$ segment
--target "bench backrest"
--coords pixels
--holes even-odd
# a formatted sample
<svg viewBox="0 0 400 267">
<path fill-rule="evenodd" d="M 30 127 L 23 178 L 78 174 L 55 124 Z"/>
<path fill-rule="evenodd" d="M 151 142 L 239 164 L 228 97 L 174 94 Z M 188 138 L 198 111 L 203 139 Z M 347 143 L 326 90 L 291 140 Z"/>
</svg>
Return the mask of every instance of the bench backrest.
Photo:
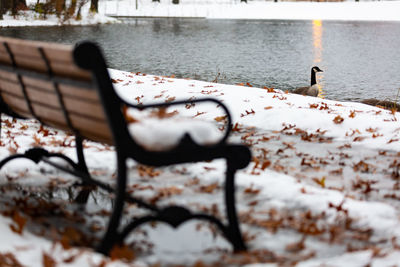
<svg viewBox="0 0 400 267">
<path fill-rule="evenodd" d="M 75 62 L 73 46 L 0 37 L 0 100 L 12 111 L 25 118 L 37 118 L 41 123 L 78 134 L 84 138 L 113 145 L 113 138 L 98 91 L 98 80 L 93 73 L 78 66 Z M 108 74 L 104 78 L 109 79 Z"/>
</svg>

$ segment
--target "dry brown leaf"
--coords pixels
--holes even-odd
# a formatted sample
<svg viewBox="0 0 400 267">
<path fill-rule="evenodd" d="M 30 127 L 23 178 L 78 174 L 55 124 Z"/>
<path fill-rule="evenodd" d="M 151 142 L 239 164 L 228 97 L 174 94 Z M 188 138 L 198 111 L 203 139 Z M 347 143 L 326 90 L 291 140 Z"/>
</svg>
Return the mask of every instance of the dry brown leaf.
<svg viewBox="0 0 400 267">
<path fill-rule="evenodd" d="M 394 138 L 392 139 L 391 139 L 386 143 L 389 144 L 390 144 L 390 143 L 399 141 L 400 139 Z"/>
<path fill-rule="evenodd" d="M 68 227 L 63 231 L 62 236 L 60 242 L 64 249 L 70 249 L 72 245 L 79 242 L 82 238 L 82 234 L 78 231 L 75 229 L 71 227 Z"/>
<path fill-rule="evenodd" d="M 234 123 L 236 124 L 232 127 L 231 131 L 233 132 L 237 131 L 238 132 L 242 131 L 241 130 L 240 126 L 239 128 L 239 123 Z"/>
<path fill-rule="evenodd" d="M 0 266 L 3 267 L 24 267 L 16 258 L 14 254 L 10 253 L 0 253 Z"/>
<path fill-rule="evenodd" d="M 252 186 L 245 188 L 243 192 L 246 194 L 250 194 L 254 195 L 259 194 L 259 192 L 262 190 L 258 189 L 254 189 L 253 186 Z"/>
<path fill-rule="evenodd" d="M 355 137 L 353 140 L 353 142 L 358 142 L 362 141 L 367 137 L 357 136 L 359 137 Z"/>
<path fill-rule="evenodd" d="M 135 257 L 134 250 L 129 247 L 125 245 L 119 246 L 117 245 L 116 244 L 110 252 L 110 256 L 112 261 L 117 260 L 121 260 L 132 261 Z"/>
<path fill-rule="evenodd" d="M 13 124 L 14 120 L 13 121 L 7 120 L 3 120 L 2 123 L 3 123 L 9 128 L 14 128 L 14 122 Z"/>
<path fill-rule="evenodd" d="M 43 251 L 42 256 L 43 267 L 56 267 L 57 263 L 55 259 L 53 258 L 48 254 L 44 252 Z"/>
<path fill-rule="evenodd" d="M 335 124 L 339 124 L 343 122 L 345 120 L 339 115 L 337 116 L 333 119 L 333 121 Z"/>
<path fill-rule="evenodd" d="M 207 265 L 200 260 L 198 260 L 191 266 L 194 267 L 208 267 L 208 265 Z"/>
<path fill-rule="evenodd" d="M 277 92 L 273 89 L 275 88 L 269 88 L 265 86 L 262 88 L 268 91 L 268 93 L 274 93 Z"/>
<path fill-rule="evenodd" d="M 245 109 L 245 114 L 241 113 L 241 117 L 243 117 L 253 114 L 255 114 L 255 112 L 252 108 L 250 111 L 246 110 Z"/>
<path fill-rule="evenodd" d="M 27 220 L 28 219 L 20 215 L 18 211 L 14 211 L 14 213 L 12 219 L 14 223 L 10 225 L 10 229 L 14 232 L 21 235 L 24 228 L 26 224 Z"/>
<path fill-rule="evenodd" d="M 220 122 L 225 121 L 227 118 L 226 114 L 225 116 L 221 116 L 217 117 L 214 118 L 215 121 Z"/>
<path fill-rule="evenodd" d="M 176 110 L 175 110 L 171 112 L 167 112 L 167 108 L 165 107 L 161 107 L 156 109 L 151 112 L 151 115 L 156 117 L 160 119 L 169 118 L 174 116 L 178 114 L 179 112 Z"/>
<path fill-rule="evenodd" d="M 349 118 L 354 118 L 356 115 L 356 111 L 354 110 L 352 111 L 350 111 Z"/>
<path fill-rule="evenodd" d="M 322 101 L 320 108 L 319 106 L 319 110 L 329 110 L 329 108 L 327 104 L 323 102 Z"/>
<path fill-rule="evenodd" d="M 356 172 L 369 172 L 369 164 L 361 160 L 362 161 L 360 161 L 356 164 L 353 166 L 353 170 Z"/>
<path fill-rule="evenodd" d="M 197 114 L 192 117 L 196 117 L 204 114 L 207 112 L 201 112 L 197 111 Z"/>
<path fill-rule="evenodd" d="M 167 103 L 174 101 L 176 98 L 177 97 L 169 97 L 164 101 Z"/>
<path fill-rule="evenodd" d="M 289 252 L 296 253 L 301 251 L 305 249 L 305 244 L 306 236 L 304 235 L 300 241 L 292 243 L 287 245 L 285 249 Z"/>
<path fill-rule="evenodd" d="M 118 83 L 124 81 L 120 79 L 111 79 L 111 82 L 114 83 Z"/>
<path fill-rule="evenodd" d="M 321 179 L 315 178 L 311 179 L 318 184 L 323 188 L 325 188 L 325 185 L 326 177 L 322 177 Z"/>
<path fill-rule="evenodd" d="M 277 99 L 282 101 L 283 100 L 287 100 L 287 97 L 286 97 L 279 95 L 275 95 L 274 94 L 273 99 L 277 98 Z"/>
<path fill-rule="evenodd" d="M 213 193 L 215 189 L 217 189 L 219 187 L 218 183 L 213 183 L 205 186 L 201 186 L 200 189 L 200 191 L 204 193 Z"/>
<path fill-rule="evenodd" d="M 135 123 L 140 121 L 134 118 L 134 117 L 129 114 L 128 113 L 128 108 L 127 106 L 123 106 L 122 110 L 123 114 L 124 117 L 127 123 Z"/>
<path fill-rule="evenodd" d="M 138 165 L 137 168 L 140 176 L 143 177 L 147 176 L 152 178 L 160 175 L 161 173 L 162 172 L 154 169 L 156 168 L 152 167 L 143 165 Z"/>
<path fill-rule="evenodd" d="M 22 125 L 20 128 L 20 130 L 24 130 L 28 129 L 28 126 L 26 125 Z"/>
<path fill-rule="evenodd" d="M 182 193 L 183 191 L 184 190 L 175 186 L 169 186 L 171 187 L 166 187 L 158 189 L 158 191 L 160 195 L 160 197 L 168 197 L 174 195 L 178 195 Z"/>
</svg>

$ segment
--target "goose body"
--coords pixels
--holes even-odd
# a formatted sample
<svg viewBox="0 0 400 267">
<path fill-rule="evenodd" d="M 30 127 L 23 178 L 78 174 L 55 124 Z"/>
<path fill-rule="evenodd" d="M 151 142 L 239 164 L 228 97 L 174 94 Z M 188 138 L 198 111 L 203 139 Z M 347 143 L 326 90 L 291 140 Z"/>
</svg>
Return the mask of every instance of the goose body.
<svg viewBox="0 0 400 267">
<path fill-rule="evenodd" d="M 293 92 L 294 93 L 304 95 L 310 96 L 314 96 L 314 97 L 318 96 L 319 90 L 318 86 L 319 85 L 315 84 L 311 86 L 309 86 L 296 88 Z"/>
<path fill-rule="evenodd" d="M 324 72 L 321 70 L 316 66 L 313 66 L 311 70 L 311 82 L 310 86 L 296 88 L 293 92 L 293 93 L 298 94 L 312 96 L 316 97 L 319 93 L 319 88 L 317 83 L 316 82 L 316 73 L 319 72 Z"/>
</svg>

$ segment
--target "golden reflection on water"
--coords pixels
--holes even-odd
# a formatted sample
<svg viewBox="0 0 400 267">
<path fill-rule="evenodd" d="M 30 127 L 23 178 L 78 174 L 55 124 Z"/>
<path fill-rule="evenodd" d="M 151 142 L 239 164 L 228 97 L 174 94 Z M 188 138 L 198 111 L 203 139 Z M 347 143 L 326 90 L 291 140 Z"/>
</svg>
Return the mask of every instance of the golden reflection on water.
<svg viewBox="0 0 400 267">
<path fill-rule="evenodd" d="M 323 25 L 322 20 L 313 20 L 313 44 L 314 66 L 318 66 L 322 61 L 322 52 L 323 50 L 322 41 Z M 318 97 L 322 98 L 326 98 L 322 87 L 320 83 L 318 83 L 319 92 Z M 321 78 L 323 78 L 323 73 L 319 73 L 317 76 L 317 81 Z"/>
</svg>

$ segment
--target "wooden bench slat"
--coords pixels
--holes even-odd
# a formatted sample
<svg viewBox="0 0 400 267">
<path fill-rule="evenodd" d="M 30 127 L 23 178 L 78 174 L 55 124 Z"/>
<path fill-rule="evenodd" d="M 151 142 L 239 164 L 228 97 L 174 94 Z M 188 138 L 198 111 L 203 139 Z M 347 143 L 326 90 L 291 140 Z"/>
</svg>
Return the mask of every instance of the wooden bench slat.
<svg viewBox="0 0 400 267">
<path fill-rule="evenodd" d="M 99 102 L 98 92 L 94 89 L 82 88 L 62 83 L 59 83 L 58 86 L 61 93 L 72 98 L 75 98 L 87 101 L 88 100 L 94 102 Z M 54 86 L 52 82 L 26 76 L 23 76 L 22 79 L 25 85 L 49 91 L 50 92 L 54 92 Z"/>
<path fill-rule="evenodd" d="M 8 65 L 12 65 L 12 63 L 8 55 L 1 53 L 0 54 L 0 62 L 5 63 Z"/>
<path fill-rule="evenodd" d="M 91 73 L 83 70 L 77 67 L 73 64 L 72 63 L 68 64 L 65 64 L 65 62 L 51 61 L 50 62 L 51 68 L 54 74 L 66 77 L 72 77 L 83 80 L 91 80 Z"/>
<path fill-rule="evenodd" d="M 96 103 L 100 103 L 100 99 L 96 89 L 92 89 L 92 90 L 84 88 L 81 88 L 65 84 L 59 84 L 59 89 L 62 94 L 69 97 L 74 98 L 78 98 L 83 100 L 88 101 L 88 100 Z"/>
<path fill-rule="evenodd" d="M 39 50 L 39 48 L 43 49 L 44 55 L 50 64 L 53 74 L 65 77 L 72 77 L 83 80 L 91 80 L 91 73 L 76 66 L 74 63 L 72 55 L 72 46 L 29 41 L 22 42 L 19 40 L 4 38 L 0 38 L 0 40 L 5 39 L 13 55 L 17 66 L 22 67 L 41 72 L 48 72 L 47 66 L 45 60 Z M 4 47 L 0 51 L 2 62 L 11 63 L 8 53 Z"/>
<path fill-rule="evenodd" d="M 90 118 L 85 117 L 78 115 L 70 114 L 70 119 L 73 127 L 81 133 L 85 137 L 95 141 L 102 141 L 105 139 L 109 139 L 108 143 L 110 144 L 112 139 L 108 124 L 104 121 L 97 121 Z M 63 112 L 61 110 L 57 110 L 41 105 L 33 104 L 33 108 L 36 115 L 46 124 L 50 126 L 62 127 L 64 129 L 70 130 L 67 125 Z"/>
<path fill-rule="evenodd" d="M 32 70 L 44 73 L 48 72 L 47 71 L 47 67 L 44 61 L 39 57 L 33 57 L 27 56 L 23 54 L 15 54 L 14 57 L 15 62 L 18 67 L 26 68 Z"/>
<path fill-rule="evenodd" d="M 86 138 L 86 139 L 101 143 L 113 146 L 114 144 L 111 137 L 106 137 L 100 136 L 96 133 L 97 134 L 94 134 L 90 132 L 81 131 L 80 133 L 82 137 Z"/>
<path fill-rule="evenodd" d="M 0 37 L 0 42 L 8 44 L 13 53 L 24 54 L 28 56 L 34 56 L 41 57 L 38 48 L 42 48 L 47 54 L 53 58 L 60 58 L 58 60 L 72 63 L 73 59 L 71 53 L 73 46 L 71 45 L 52 43 L 37 41 L 33 41 L 17 39 L 4 37 Z M 0 53 L 3 52 L 7 53 L 3 45 L 0 49 Z"/>
<path fill-rule="evenodd" d="M 9 81 L 13 81 L 17 82 L 18 81 L 17 74 L 2 70 L 0 70 L 0 79 L 6 80 Z"/>
<path fill-rule="evenodd" d="M 91 140 L 104 142 L 106 139 L 108 144 L 112 144 L 112 136 L 107 122 L 90 118 L 77 114 L 70 113 L 70 119 L 74 128 L 80 132 L 85 133 L 85 137 L 90 137 Z M 35 115 L 39 117 L 42 122 L 50 126 L 60 127 L 64 130 L 70 130 L 67 125 L 64 115 L 61 109 L 57 109 L 34 102 L 32 102 L 32 107 Z M 33 117 L 30 113 L 29 108 L 26 103 L 24 98 L 2 91 L 1 95 L 4 101 L 14 110 L 29 118 Z"/>
<path fill-rule="evenodd" d="M 53 75 L 58 75 L 62 77 L 71 77 L 82 80 L 90 80 L 92 75 L 88 72 L 81 69 L 70 63 L 51 61 L 50 60 L 50 64 Z M 21 67 L 36 71 L 43 73 L 48 73 L 48 68 L 44 60 L 40 57 L 30 57 L 23 54 L 16 54 L 14 57 L 16 63 L 18 67 Z"/>
<path fill-rule="evenodd" d="M 81 101 L 73 98 L 65 97 L 63 98 L 65 106 L 70 113 L 71 114 L 83 115 L 86 117 L 91 117 L 106 122 L 106 118 L 102 106 L 98 104 L 99 103 L 95 104 L 89 102 Z"/>
<path fill-rule="evenodd" d="M 17 67 L 30 70 L 38 73 L 43 76 L 35 77 L 28 73 L 20 73 L 27 94 L 31 102 L 31 106 L 35 115 L 44 123 L 61 129 L 68 130 L 68 124 L 59 102 L 58 96 L 54 86 L 54 82 L 50 76 L 46 79 L 46 75 L 49 75 L 47 62 L 49 63 L 52 76 L 57 77 L 65 77 L 73 80 L 82 81 L 82 85 L 75 83 L 73 85 L 66 81 L 57 82 L 58 88 L 61 95 L 72 125 L 74 129 L 78 130 L 84 137 L 97 141 L 112 143 L 112 136 L 96 89 L 92 89 L 92 76 L 91 72 L 79 68 L 74 62 L 72 54 L 73 47 L 72 46 L 0 37 L 0 41 L 7 43 L 14 58 Z M 24 94 L 20 84 L 16 73 L 4 70 L 0 70 L 0 90 L 4 101 L 14 110 L 28 117 L 33 117 L 25 100 Z M 4 46 L 0 46 L 0 61 L 9 65 L 11 64 L 10 56 Z M 45 59 L 39 49 L 40 47 L 45 55 Z"/>
<path fill-rule="evenodd" d="M 17 109 L 26 113 L 30 114 L 29 108 L 27 105 L 26 100 L 21 97 L 4 92 L 6 91 L 1 91 L 1 96 L 5 103 L 13 109 Z M 31 115 L 27 116 L 30 118 L 33 116 Z"/>
<path fill-rule="evenodd" d="M 0 44 L 0 62 L 5 63 L 8 65 L 11 65 L 12 63 L 10 58 L 4 45 Z"/>
<path fill-rule="evenodd" d="M 100 141 L 99 139 L 105 140 L 106 139 L 108 144 L 112 144 L 112 135 L 111 133 L 107 122 L 103 122 L 92 120 L 90 120 L 84 117 L 73 114 L 71 114 L 70 118 L 73 125 L 83 136 L 95 141 Z"/>
<path fill-rule="evenodd" d="M 75 114 L 102 121 L 106 121 L 103 109 L 100 103 L 90 102 L 70 96 L 63 94 L 63 101 L 68 113 L 71 114 Z M 39 90 L 33 87 L 26 87 L 27 93 L 31 101 L 35 103 L 39 103 L 53 107 L 53 108 L 62 110 L 61 105 L 60 107 L 59 99 L 55 92 L 45 91 Z"/>
<path fill-rule="evenodd" d="M 56 94 L 38 90 L 31 87 L 26 87 L 26 91 L 28 96 L 30 100 L 33 104 L 42 104 L 47 105 L 53 108 L 58 110 L 62 110 L 57 96 Z"/>
<path fill-rule="evenodd" d="M 98 120 L 106 121 L 103 109 L 99 102 L 90 102 L 70 96 L 63 94 L 63 100 L 66 107 L 69 112 L 82 115 L 88 117 L 92 117 Z M 49 87 L 47 91 L 35 88 L 36 87 L 26 86 L 26 91 L 30 100 L 35 103 L 39 103 L 50 106 L 56 109 L 61 109 L 58 97 L 53 87 L 51 92 Z M 0 89 L 8 93 L 24 98 L 24 95 L 19 83 L 16 83 L 8 81 L 0 80 Z M 54 86 L 47 82 L 45 86 L 49 85 Z M 74 89 L 79 91 L 78 93 L 82 91 L 78 89 Z M 92 93 L 98 94 L 97 93 L 92 90 Z M 92 98 L 95 97 L 91 94 Z"/>
<path fill-rule="evenodd" d="M 51 92 L 55 89 L 54 88 L 53 82 L 36 78 L 26 76 L 22 76 L 22 80 L 26 87 L 27 86 L 39 88 L 42 90 L 45 90 Z"/>
<path fill-rule="evenodd" d="M 19 96 L 19 97 L 23 98 L 24 96 L 21 86 L 17 83 L 6 80 L 0 80 L 0 90 L 1 90 L 8 93 Z"/>
<path fill-rule="evenodd" d="M 65 63 L 69 63 L 74 64 L 74 62 L 71 51 L 72 51 L 72 46 L 64 45 L 62 50 L 61 48 L 60 50 L 60 46 L 54 46 L 47 44 L 42 46 L 43 49 L 47 58 L 51 60 L 60 61 Z"/>
</svg>

